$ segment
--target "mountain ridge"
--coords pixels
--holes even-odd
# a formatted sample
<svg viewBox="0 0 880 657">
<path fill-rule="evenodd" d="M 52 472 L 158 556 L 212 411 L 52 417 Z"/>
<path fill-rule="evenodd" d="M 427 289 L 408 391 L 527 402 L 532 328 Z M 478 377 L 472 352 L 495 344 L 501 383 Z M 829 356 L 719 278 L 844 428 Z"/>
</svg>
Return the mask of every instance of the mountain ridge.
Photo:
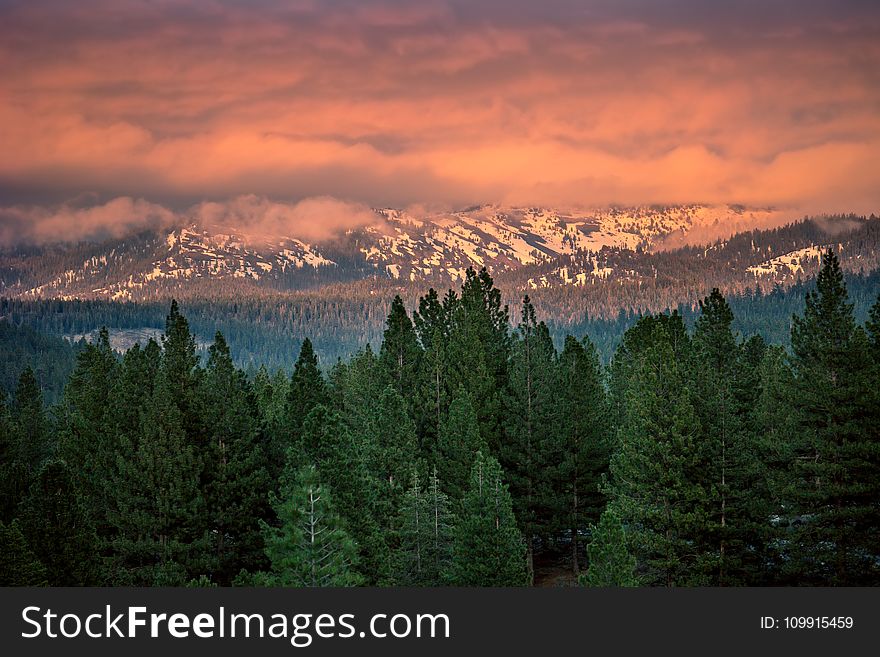
<svg viewBox="0 0 880 657">
<path fill-rule="evenodd" d="M 375 223 L 339 232 L 327 239 L 307 241 L 292 235 L 249 234 L 247 226 L 235 227 L 190 223 L 162 230 L 146 231 L 121 239 L 75 245 L 50 245 L 28 250 L 7 250 L 0 258 L 0 294 L 36 298 L 95 298 L 133 300 L 185 293 L 185 287 L 205 288 L 235 282 L 244 286 L 276 290 L 292 290 L 375 277 L 410 283 L 453 283 L 463 279 L 467 267 L 487 267 L 495 276 L 543 267 L 562 259 L 593 255 L 592 275 L 611 275 L 607 267 L 598 266 L 600 254 L 618 251 L 638 254 L 662 250 L 666 240 L 687 240 L 687 233 L 725 226 L 762 224 L 781 220 L 778 210 L 698 205 L 615 207 L 584 211 L 482 205 L 453 212 L 421 213 L 390 208 L 374 209 Z M 584 284 L 586 271 L 570 275 L 562 268 L 558 277 L 564 284 Z M 520 287 L 536 287 L 534 280 Z"/>
</svg>

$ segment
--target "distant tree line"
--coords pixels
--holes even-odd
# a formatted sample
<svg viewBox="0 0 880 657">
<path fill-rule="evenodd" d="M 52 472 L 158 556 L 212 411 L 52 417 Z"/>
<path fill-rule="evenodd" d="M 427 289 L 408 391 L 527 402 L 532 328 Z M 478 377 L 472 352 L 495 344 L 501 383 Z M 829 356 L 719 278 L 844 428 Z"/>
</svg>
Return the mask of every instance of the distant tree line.
<svg viewBox="0 0 880 657">
<path fill-rule="evenodd" d="M 400 297 L 393 299 L 379 350 L 368 347 L 322 372 L 310 340 L 304 339 L 291 374 L 262 367 L 251 377 L 235 366 L 225 336 L 217 332 L 203 365 L 188 321 L 173 301 L 162 339 L 115 354 L 105 329 L 93 344 L 83 345 L 59 403 L 47 410 L 33 369 L 23 370 L 12 398 L 0 397 L 0 580 L 5 585 L 343 586 L 364 585 L 530 585 L 549 554 L 566 566 L 571 580 L 590 586 L 866 585 L 880 580 L 880 298 L 864 323 L 857 323 L 837 258 L 828 250 L 815 286 L 791 321 L 790 350 L 736 334 L 734 311 L 717 289 L 702 300 L 691 331 L 679 312 L 640 316 L 627 331 L 606 368 L 589 338 L 565 337 L 559 350 L 526 296 L 512 331 L 508 309 L 488 272 L 469 270 L 459 291 L 427 291 L 411 315 Z"/>
<path fill-rule="evenodd" d="M 224 335 L 235 363 L 253 378 L 261 366 L 273 372 L 280 368 L 290 374 L 304 336 L 308 334 L 325 374 L 339 359 L 348 360 L 368 343 L 376 350 L 380 349 L 388 304 L 354 284 L 353 296 L 346 297 L 346 290 L 332 288 L 321 293 L 305 292 L 294 297 L 273 295 L 237 298 L 188 299 L 185 306 L 187 319 L 203 358 L 207 356 L 204 345 L 210 343 L 217 329 Z M 0 298 L 0 349 L 6 357 L 0 364 L 0 387 L 12 395 L 22 369 L 32 365 L 48 402 L 56 403 L 75 364 L 77 350 L 83 346 L 58 337 L 95 334 L 102 325 L 113 331 L 163 329 L 168 304 L 86 300 L 31 300 Z M 555 346 L 561 351 L 567 334 L 586 336 L 593 342 L 603 366 L 609 363 L 625 332 L 643 316 L 653 314 L 644 306 L 623 310 L 610 317 L 591 314 L 582 289 L 570 287 L 531 291 L 532 302 L 541 308 Z M 806 292 L 815 285 L 815 277 L 785 286 L 755 284 L 737 295 L 725 295 L 735 316 L 732 329 L 744 336 L 759 335 L 767 342 L 789 348 L 791 316 L 803 313 Z M 845 280 L 857 320 L 863 324 L 880 288 L 880 269 L 866 274 L 845 274 Z M 683 303 L 678 296 L 673 306 L 691 330 L 700 312 L 698 301 Z M 379 290 L 390 298 L 399 291 L 406 305 L 414 306 L 420 297 L 389 286 Z M 520 308 L 511 309 L 512 322 L 518 325 Z"/>
</svg>

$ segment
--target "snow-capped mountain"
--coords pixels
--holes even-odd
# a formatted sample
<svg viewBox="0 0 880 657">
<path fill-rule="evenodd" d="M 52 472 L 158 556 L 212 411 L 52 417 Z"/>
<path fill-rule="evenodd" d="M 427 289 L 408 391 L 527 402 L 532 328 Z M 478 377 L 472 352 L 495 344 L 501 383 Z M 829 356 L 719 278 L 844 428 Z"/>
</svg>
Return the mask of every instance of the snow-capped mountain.
<svg viewBox="0 0 880 657">
<path fill-rule="evenodd" d="M 115 299 L 133 297 L 133 291 L 149 287 L 152 282 L 160 280 L 212 279 L 229 277 L 258 281 L 263 277 L 277 277 L 292 269 L 315 268 L 336 265 L 333 261 L 324 258 L 311 246 L 293 238 L 266 238 L 258 240 L 232 232 L 214 232 L 194 225 L 169 232 L 165 237 L 168 252 L 160 253 L 162 257 L 151 263 L 152 270 L 132 272 L 125 280 L 115 281 L 103 287 L 93 289 L 94 294 Z"/>
<path fill-rule="evenodd" d="M 608 208 L 583 211 L 565 211 L 543 208 L 507 208 L 495 206 L 482 206 L 457 212 L 415 216 L 403 211 L 388 209 L 376 211 L 385 221 L 364 230 L 375 242 L 362 250 L 367 261 L 394 278 L 416 281 L 441 275 L 452 279 L 461 278 L 468 266 L 486 267 L 497 272 L 548 262 L 561 255 L 587 251 L 595 254 L 605 248 L 648 251 L 672 236 L 683 237 L 692 229 L 732 225 L 765 225 L 777 215 L 773 210 L 747 210 L 741 207 L 688 205 L 667 207 Z"/>
<path fill-rule="evenodd" d="M 579 286 L 655 276 L 654 264 L 647 265 L 646 254 L 662 255 L 669 243 L 688 243 L 688 235 L 706 235 L 723 228 L 781 223 L 777 212 L 730 206 L 692 206 L 612 208 L 583 211 L 483 206 L 452 212 L 417 213 L 395 209 L 376 209 L 370 223 L 312 243 L 291 235 L 254 235 L 241 227 L 190 225 L 140 234 L 107 242 L 48 246 L 25 253 L 13 251 L 0 252 L 0 295 L 30 298 L 94 298 L 136 300 L 192 293 L 210 295 L 219 290 L 292 290 L 377 277 L 390 283 L 447 284 L 463 278 L 467 267 L 485 267 L 522 288 Z M 795 275 L 816 264 L 822 243 L 814 239 L 778 250 L 756 246 L 738 249 L 749 256 L 734 266 L 743 277 L 775 279 Z M 695 250 L 693 258 L 727 258 L 723 242 Z"/>
</svg>

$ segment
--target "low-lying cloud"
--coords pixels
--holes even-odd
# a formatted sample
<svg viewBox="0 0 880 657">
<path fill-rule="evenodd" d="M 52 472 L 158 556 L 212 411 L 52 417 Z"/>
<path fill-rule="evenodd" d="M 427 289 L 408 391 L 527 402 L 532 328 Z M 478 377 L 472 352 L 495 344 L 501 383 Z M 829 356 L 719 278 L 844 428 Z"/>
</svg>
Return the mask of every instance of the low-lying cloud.
<svg viewBox="0 0 880 657">
<path fill-rule="evenodd" d="M 346 230 L 365 226 L 377 222 L 377 215 L 369 207 L 328 197 L 308 198 L 296 203 L 275 202 L 263 197 L 247 195 L 224 202 L 204 202 L 191 209 L 186 215 L 196 223 L 204 226 L 233 228 L 252 238 L 287 236 L 314 242 L 330 238 Z"/>
<path fill-rule="evenodd" d="M 6 246 L 120 238 L 142 230 L 152 230 L 193 225 L 214 229 L 227 229 L 253 240 L 269 237 L 287 236 L 314 242 L 331 238 L 344 231 L 378 222 L 377 214 L 366 206 L 328 197 L 309 198 L 295 203 L 278 202 L 252 194 L 223 201 L 202 202 L 179 212 L 147 200 L 122 197 L 87 207 L 80 207 L 79 202 L 70 202 L 52 207 L 30 206 L 11 206 L 0 209 L 0 245 Z"/>
<path fill-rule="evenodd" d="M 174 225 L 179 219 L 174 212 L 160 205 L 143 200 L 126 197 L 119 197 L 102 204 L 83 207 L 71 202 L 52 207 L 32 206 L 13 206 L 0 208 L 0 245 L 27 244 L 40 244 L 52 242 L 72 242 L 87 239 L 102 239 L 123 237 L 139 230 L 159 229 Z"/>
</svg>

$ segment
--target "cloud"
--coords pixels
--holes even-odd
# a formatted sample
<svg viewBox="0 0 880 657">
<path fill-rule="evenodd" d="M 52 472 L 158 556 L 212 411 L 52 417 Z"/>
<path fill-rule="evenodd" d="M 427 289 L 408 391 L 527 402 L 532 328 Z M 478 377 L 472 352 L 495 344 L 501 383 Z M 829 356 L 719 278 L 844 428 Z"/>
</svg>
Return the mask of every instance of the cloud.
<svg viewBox="0 0 880 657">
<path fill-rule="evenodd" d="M 494 201 L 530 204 L 583 205 L 689 202 L 740 203 L 815 211 L 876 211 L 880 204 L 880 43 L 880 7 L 860 2 L 747 2 L 748 11 L 693 0 L 578 3 L 574 0 L 462 2 L 348 0 L 244 3 L 86 0 L 76 3 L 16 3 L 0 5 L 0 203 L 19 204 L 23 195 L 44 205 L 89 189 L 104 197 L 147 198 L 179 213 L 198 203 L 223 202 L 224 213 L 264 214 L 268 221 L 296 221 L 310 210 L 297 202 L 324 196 L 349 199 L 357 206 L 460 205 Z M 334 224 L 336 213 L 329 206 L 301 225 Z M 15 232 L 4 215 L 0 231 Z"/>
<path fill-rule="evenodd" d="M 262 197 L 247 195 L 224 202 L 204 202 L 191 209 L 187 215 L 200 225 L 232 228 L 254 238 L 265 236 L 289 236 L 313 242 L 324 240 L 333 237 L 342 231 L 376 223 L 377 215 L 368 207 L 328 197 L 309 198 L 293 204 L 274 202 Z"/>
<path fill-rule="evenodd" d="M 124 237 L 137 231 L 195 225 L 208 228 L 233 230 L 247 239 L 287 236 L 314 242 L 331 238 L 343 231 L 377 223 L 378 217 L 374 211 L 364 205 L 327 197 L 308 198 L 294 203 L 278 202 L 254 195 L 246 195 L 223 201 L 206 201 L 178 211 L 141 199 L 119 197 L 104 203 L 95 203 L 92 195 L 85 196 L 56 206 L 19 206 L 0 207 L 0 245 L 38 244 Z"/>
<path fill-rule="evenodd" d="M 138 230 L 163 228 L 174 224 L 179 219 L 173 212 L 162 206 L 139 199 L 135 200 L 129 197 L 119 197 L 105 203 L 88 207 L 79 207 L 73 202 L 53 207 L 29 206 L 15 206 L 0 208 L 0 245 L 76 241 L 93 238 L 123 237 Z"/>
</svg>

